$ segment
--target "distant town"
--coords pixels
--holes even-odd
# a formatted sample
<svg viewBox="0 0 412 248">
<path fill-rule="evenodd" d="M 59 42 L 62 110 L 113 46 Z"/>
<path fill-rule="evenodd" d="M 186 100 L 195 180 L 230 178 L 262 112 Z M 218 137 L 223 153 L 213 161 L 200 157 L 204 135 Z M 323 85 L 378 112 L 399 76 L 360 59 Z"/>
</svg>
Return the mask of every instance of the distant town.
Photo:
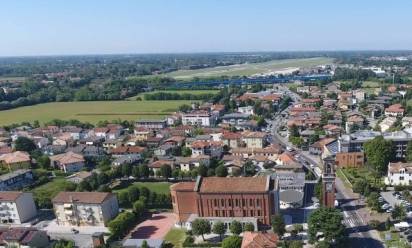
<svg viewBox="0 0 412 248">
<path fill-rule="evenodd" d="M 412 53 L 408 51 L 368 52 L 319 52 L 147 55 L 122 55 L 0 58 L 0 210 L 0 247 L 177 247 L 269 248 L 275 247 L 412 247 Z"/>
</svg>

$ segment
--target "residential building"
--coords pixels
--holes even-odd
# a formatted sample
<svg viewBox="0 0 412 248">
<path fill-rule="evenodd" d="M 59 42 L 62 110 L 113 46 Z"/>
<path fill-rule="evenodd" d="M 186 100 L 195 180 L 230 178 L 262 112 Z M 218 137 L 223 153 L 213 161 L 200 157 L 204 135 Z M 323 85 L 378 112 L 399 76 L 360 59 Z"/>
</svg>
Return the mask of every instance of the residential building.
<svg viewBox="0 0 412 248">
<path fill-rule="evenodd" d="M 209 112 L 205 111 L 192 111 L 194 112 L 186 113 L 182 114 L 182 124 L 185 125 L 193 125 L 198 126 L 207 127 L 211 126 L 215 124 L 215 119 Z"/>
<path fill-rule="evenodd" d="M 0 224 L 21 224 L 33 219 L 37 214 L 37 210 L 34 202 L 32 193 L 25 192 L 9 191 L 0 192 Z"/>
<path fill-rule="evenodd" d="M 37 228 L 19 227 L 13 227 L 11 228 L 0 228 L 0 247 L 13 247 L 18 248 L 41 247 L 50 247 L 51 244 L 50 239 L 46 232 L 35 229 Z"/>
<path fill-rule="evenodd" d="M 174 184 L 170 187 L 171 191 L 173 210 L 177 217 L 177 224 L 185 227 L 191 230 L 191 222 L 197 218 L 205 219 L 211 222 L 221 221 L 228 226 L 233 220 L 237 220 L 242 223 L 251 222 L 255 224 L 255 231 L 259 225 L 269 226 L 272 215 L 279 212 L 279 205 L 277 182 L 269 176 L 265 177 L 249 177 L 241 178 L 235 177 L 231 178 L 209 177 L 206 178 L 198 177 L 196 182 L 182 182 Z"/>
<path fill-rule="evenodd" d="M 79 172 L 78 172 L 66 177 L 66 180 L 73 183 L 78 184 L 85 180 L 86 180 L 92 176 L 92 173 L 87 171 L 81 171 Z"/>
<path fill-rule="evenodd" d="M 224 124 L 229 124 L 234 127 L 239 128 L 243 125 L 249 120 L 250 116 L 250 114 L 244 113 L 228 113 L 230 114 L 226 114 L 221 117 L 223 125 Z"/>
<path fill-rule="evenodd" d="M 30 155 L 26 152 L 20 151 L 10 153 L 1 155 L 0 158 L 0 163 L 5 167 L 10 170 L 14 170 L 18 169 L 29 168 L 31 164 L 31 159 Z"/>
<path fill-rule="evenodd" d="M 405 111 L 401 104 L 394 104 L 385 109 L 385 116 L 399 117 L 403 117 L 404 111 Z"/>
<path fill-rule="evenodd" d="M 137 122 L 136 120 L 135 126 L 137 129 L 142 128 L 148 129 L 151 130 L 157 130 L 164 129 L 166 126 L 166 121 L 164 120 L 138 120 Z"/>
<path fill-rule="evenodd" d="M 55 155 L 50 157 L 51 165 L 51 166 L 56 168 L 56 167 L 60 169 L 66 173 L 78 172 L 79 171 L 83 168 L 85 164 L 85 160 L 83 156 L 72 152 L 68 152 L 66 153 Z"/>
<path fill-rule="evenodd" d="M 115 194 L 103 192 L 59 192 L 52 200 L 54 210 L 56 217 L 57 224 L 64 226 L 106 226 L 108 222 L 117 216 L 119 210 L 117 198 Z"/>
<path fill-rule="evenodd" d="M 196 167 L 198 167 L 201 165 L 208 167 L 210 162 L 210 156 L 206 155 L 199 155 L 195 157 L 176 157 L 176 161 L 175 162 L 176 166 L 179 166 L 181 171 L 189 171 Z"/>
<path fill-rule="evenodd" d="M 26 169 L 20 169 L 6 174 L 0 175 L 0 191 L 20 190 L 25 187 L 29 186 L 34 182 L 34 178 L 32 170 Z"/>
<path fill-rule="evenodd" d="M 240 133 L 228 132 L 224 132 L 222 135 L 221 139 L 224 145 L 225 145 L 229 148 L 236 148 L 240 146 L 241 141 L 241 137 L 242 137 Z"/>
<path fill-rule="evenodd" d="M 243 233 L 241 248 L 276 248 L 279 240 L 278 236 L 274 233 L 264 232 L 250 232 L 248 231 Z"/>
<path fill-rule="evenodd" d="M 389 163 L 388 168 L 387 176 L 385 179 L 385 184 L 395 186 L 400 185 L 412 185 L 412 163 L 408 163 L 399 162 L 395 163 Z"/>
<path fill-rule="evenodd" d="M 336 154 L 335 159 L 336 166 L 341 168 L 354 167 L 358 167 L 356 168 L 363 167 L 365 159 L 364 154 L 363 152 L 341 152 Z"/>
<path fill-rule="evenodd" d="M 266 142 L 267 134 L 268 133 L 260 132 L 256 132 L 244 131 L 246 132 L 242 132 L 242 140 L 246 145 L 247 148 L 264 148 Z"/>
<path fill-rule="evenodd" d="M 385 132 L 389 130 L 396 122 L 397 121 L 396 117 L 387 117 L 379 123 L 380 130 L 381 132 Z"/>
<path fill-rule="evenodd" d="M 198 141 L 194 141 L 191 145 L 192 155 L 194 157 L 201 155 L 208 155 L 212 157 L 215 157 L 220 158 L 223 152 L 223 144 L 222 142 L 214 141 L 208 141 L 196 140 Z"/>
</svg>

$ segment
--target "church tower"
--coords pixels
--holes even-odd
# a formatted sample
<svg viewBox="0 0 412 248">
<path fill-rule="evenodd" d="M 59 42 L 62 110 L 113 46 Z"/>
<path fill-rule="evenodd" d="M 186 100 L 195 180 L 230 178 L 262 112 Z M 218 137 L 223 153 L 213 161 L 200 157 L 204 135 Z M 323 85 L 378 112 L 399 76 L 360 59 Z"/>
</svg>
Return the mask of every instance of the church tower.
<svg viewBox="0 0 412 248">
<path fill-rule="evenodd" d="M 323 164 L 322 185 L 322 195 L 323 193 L 322 201 L 322 205 L 326 207 L 334 208 L 335 206 L 335 168 L 334 166 L 335 162 L 333 158 L 326 158 L 323 160 Z"/>
</svg>

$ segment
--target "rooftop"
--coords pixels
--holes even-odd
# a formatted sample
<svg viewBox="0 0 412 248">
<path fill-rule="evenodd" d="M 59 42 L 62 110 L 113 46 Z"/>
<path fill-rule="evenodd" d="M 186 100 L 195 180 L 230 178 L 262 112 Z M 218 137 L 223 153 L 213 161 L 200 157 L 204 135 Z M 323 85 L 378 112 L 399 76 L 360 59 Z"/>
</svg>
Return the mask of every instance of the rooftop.
<svg viewBox="0 0 412 248">
<path fill-rule="evenodd" d="M 52 200 L 53 203 L 70 203 L 72 202 L 90 204 L 100 204 L 104 202 L 107 199 L 115 194 L 103 192 L 59 192 Z"/>
</svg>

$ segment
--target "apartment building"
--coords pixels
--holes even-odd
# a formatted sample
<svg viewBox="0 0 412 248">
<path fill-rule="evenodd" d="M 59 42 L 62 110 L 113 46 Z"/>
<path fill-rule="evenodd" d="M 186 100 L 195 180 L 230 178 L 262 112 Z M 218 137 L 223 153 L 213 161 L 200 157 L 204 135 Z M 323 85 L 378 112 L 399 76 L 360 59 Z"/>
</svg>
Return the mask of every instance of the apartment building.
<svg viewBox="0 0 412 248">
<path fill-rule="evenodd" d="M 412 163 L 406 163 L 399 162 L 395 163 L 389 163 L 388 168 L 387 176 L 385 179 L 385 183 L 388 185 L 396 186 L 397 185 L 412 185 Z"/>
<path fill-rule="evenodd" d="M 182 124 L 185 125 L 195 125 L 204 127 L 208 127 L 214 125 L 215 121 L 215 119 L 209 112 L 205 111 L 193 111 L 195 112 L 188 113 L 184 113 L 182 116 Z"/>
<path fill-rule="evenodd" d="M 21 189 L 32 184 L 34 182 L 34 178 L 32 170 L 26 169 L 20 169 L 6 174 L 0 175 L 0 191 L 20 190 Z"/>
<path fill-rule="evenodd" d="M 3 192 L 0 192 L 0 224 L 21 224 L 30 220 L 34 218 L 37 214 L 37 210 L 34 202 L 32 193 L 12 191 L 7 191 Z"/>
<path fill-rule="evenodd" d="M 67 226 L 106 226 L 108 222 L 116 216 L 119 210 L 117 198 L 115 194 L 102 192 L 60 192 L 57 196 L 52 199 L 53 207 L 58 225 Z"/>
</svg>

